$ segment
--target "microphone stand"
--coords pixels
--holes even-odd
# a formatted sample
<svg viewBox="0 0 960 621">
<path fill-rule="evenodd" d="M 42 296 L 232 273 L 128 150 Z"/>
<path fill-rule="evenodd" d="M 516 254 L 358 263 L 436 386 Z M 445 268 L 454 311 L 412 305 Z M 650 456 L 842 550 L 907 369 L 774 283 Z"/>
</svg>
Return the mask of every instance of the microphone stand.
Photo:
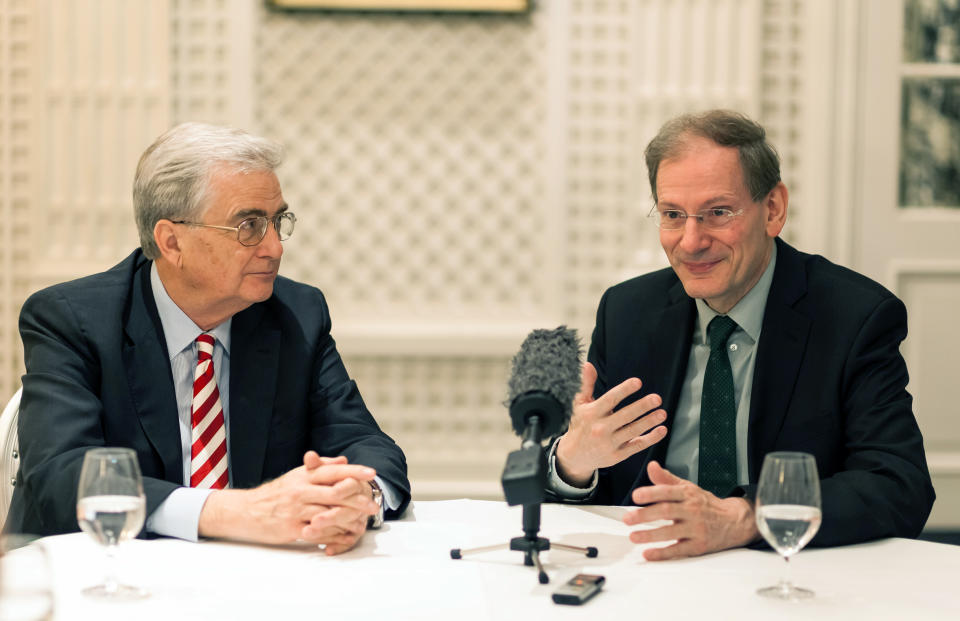
<svg viewBox="0 0 960 621">
<path fill-rule="evenodd" d="M 449 551 L 451 559 L 458 560 L 467 555 L 509 548 L 511 550 L 524 552 L 524 566 L 535 566 L 538 573 L 539 584 L 547 584 L 550 580 L 540 561 L 539 553 L 553 548 L 584 554 L 588 558 L 598 557 L 597 547 L 581 547 L 555 543 L 551 543 L 549 539 L 539 536 L 541 521 L 541 503 L 544 485 L 544 474 L 541 470 L 538 477 L 540 493 L 535 502 L 523 503 L 522 525 L 524 536 L 511 538 L 508 544 L 498 544 L 467 549 L 454 548 Z M 516 454 L 535 449 L 537 454 L 538 471 L 545 462 L 544 450 L 540 442 L 540 416 L 530 416 L 524 433 L 521 450 L 511 454 L 511 458 Z M 510 470 L 510 457 L 506 468 Z M 521 504 L 516 501 L 509 504 Z"/>
</svg>

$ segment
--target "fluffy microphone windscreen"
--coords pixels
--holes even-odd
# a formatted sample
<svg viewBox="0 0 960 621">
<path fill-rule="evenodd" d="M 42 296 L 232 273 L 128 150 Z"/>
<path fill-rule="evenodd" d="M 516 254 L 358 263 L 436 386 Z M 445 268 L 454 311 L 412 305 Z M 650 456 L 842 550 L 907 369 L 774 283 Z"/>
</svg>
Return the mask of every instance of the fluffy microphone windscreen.
<svg viewBox="0 0 960 621">
<path fill-rule="evenodd" d="M 538 329 L 531 332 L 526 338 L 512 361 L 511 375 L 508 384 L 508 407 L 512 406 L 517 397 L 532 392 L 541 392 L 546 393 L 555 399 L 562 409 L 563 427 L 572 413 L 572 402 L 580 387 L 582 346 L 575 330 L 561 326 L 552 330 Z M 515 418 L 513 422 L 516 433 L 522 433 L 523 423 Z"/>
</svg>

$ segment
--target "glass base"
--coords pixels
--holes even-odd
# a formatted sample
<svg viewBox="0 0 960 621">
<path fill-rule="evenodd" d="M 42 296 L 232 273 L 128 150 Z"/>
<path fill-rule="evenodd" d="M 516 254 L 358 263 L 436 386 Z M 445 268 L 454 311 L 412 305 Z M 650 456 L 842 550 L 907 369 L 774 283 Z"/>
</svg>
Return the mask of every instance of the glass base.
<svg viewBox="0 0 960 621">
<path fill-rule="evenodd" d="M 87 588 L 82 591 L 85 596 L 100 600 L 111 601 L 134 601 L 143 599 L 149 597 L 149 593 L 144 589 L 139 587 L 128 585 L 114 585 L 110 588 L 106 585 L 99 585 Z"/>
<path fill-rule="evenodd" d="M 809 599 L 814 597 L 814 592 L 810 590 L 794 586 L 788 583 L 781 583 L 777 585 L 763 588 L 757 590 L 757 594 L 766 597 L 783 600 L 794 601 Z"/>
</svg>

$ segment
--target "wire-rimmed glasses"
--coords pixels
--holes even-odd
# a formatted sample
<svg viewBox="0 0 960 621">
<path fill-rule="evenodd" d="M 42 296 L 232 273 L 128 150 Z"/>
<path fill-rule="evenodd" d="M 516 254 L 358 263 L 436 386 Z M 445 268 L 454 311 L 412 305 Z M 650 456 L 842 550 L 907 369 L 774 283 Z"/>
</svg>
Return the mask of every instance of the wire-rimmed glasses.
<svg viewBox="0 0 960 621">
<path fill-rule="evenodd" d="M 688 218 L 694 218 L 702 228 L 709 230 L 718 230 L 726 228 L 732 223 L 734 219 L 744 213 L 744 209 L 733 210 L 723 207 L 716 207 L 703 209 L 693 214 L 689 214 L 681 210 L 675 209 L 668 209 L 660 210 L 655 205 L 647 217 L 654 221 L 659 228 L 666 230 L 679 230 L 683 228 Z"/>
<path fill-rule="evenodd" d="M 269 218 L 265 216 L 257 216 L 244 219 L 235 227 L 208 224 L 182 220 L 172 220 L 173 224 L 179 224 L 224 230 L 235 231 L 237 235 L 237 241 L 244 246 L 254 246 L 260 243 L 266 234 L 268 224 L 272 223 L 279 236 L 280 241 L 284 241 L 290 238 L 294 230 L 297 218 L 294 213 L 286 211 Z"/>
</svg>

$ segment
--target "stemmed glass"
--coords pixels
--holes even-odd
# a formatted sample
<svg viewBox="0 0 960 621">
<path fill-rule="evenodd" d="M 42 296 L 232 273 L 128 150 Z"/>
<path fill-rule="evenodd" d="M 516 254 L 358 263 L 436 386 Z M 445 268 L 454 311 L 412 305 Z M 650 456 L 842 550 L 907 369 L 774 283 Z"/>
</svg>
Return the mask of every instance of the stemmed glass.
<svg viewBox="0 0 960 621">
<path fill-rule="evenodd" d="M 821 502 L 819 480 L 814 456 L 806 453 L 792 452 L 774 452 L 766 456 L 762 467 L 756 499 L 756 518 L 759 531 L 770 545 L 783 556 L 789 567 L 789 559 L 807 544 L 818 531 L 821 521 Z M 793 600 L 809 598 L 815 594 L 810 590 L 796 587 L 785 577 L 776 585 L 759 589 L 757 594 L 778 599 Z"/>
<path fill-rule="evenodd" d="M 78 488 L 77 520 L 82 530 L 90 535 L 106 549 L 107 562 L 104 583 L 83 590 L 84 595 L 102 599 L 121 600 L 139 599 L 148 595 L 143 589 L 119 583 L 116 576 L 116 555 L 119 542 L 135 537 L 143 526 L 145 518 L 145 498 L 137 456 L 133 450 L 122 448 L 99 448 L 86 451 L 81 471 Z"/>
</svg>

